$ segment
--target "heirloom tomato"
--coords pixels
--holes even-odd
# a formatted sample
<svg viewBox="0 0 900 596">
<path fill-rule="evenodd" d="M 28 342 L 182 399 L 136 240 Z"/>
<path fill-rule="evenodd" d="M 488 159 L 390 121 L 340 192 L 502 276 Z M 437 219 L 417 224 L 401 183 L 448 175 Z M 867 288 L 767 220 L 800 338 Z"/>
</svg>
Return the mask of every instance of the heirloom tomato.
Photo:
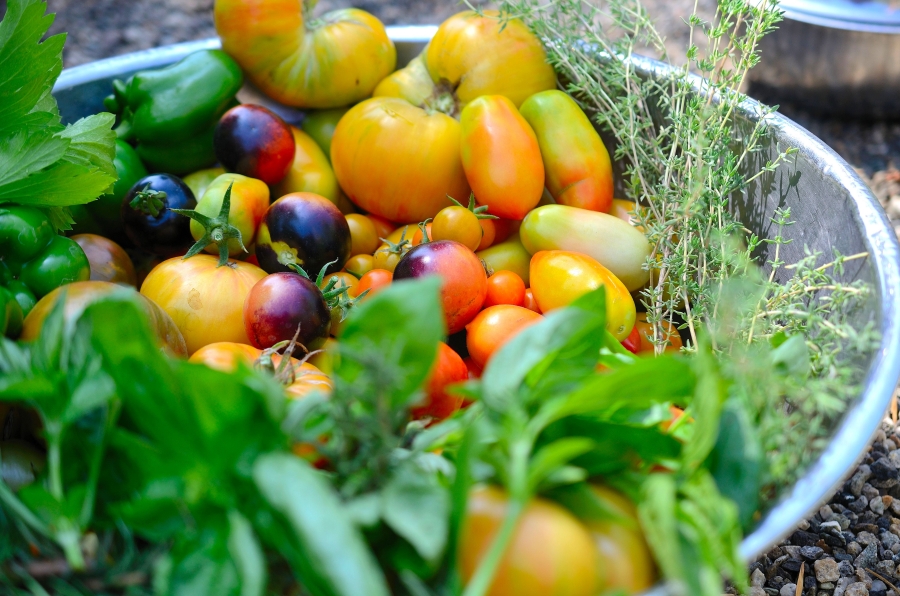
<svg viewBox="0 0 900 596">
<path fill-rule="evenodd" d="M 267 108 L 251 104 L 241 104 L 230 109 L 221 118 L 215 128 L 214 139 L 214 146 L 217 158 L 229 171 L 260 180 L 269 185 L 277 184 L 286 176 L 294 160 L 295 143 L 291 128 L 282 118 Z"/>
<path fill-rule="evenodd" d="M 320 195 L 304 192 L 285 195 L 270 205 L 258 230 L 256 255 L 261 267 L 269 273 L 282 272 L 293 272 L 289 265 L 299 265 L 311 277 L 317 276 L 321 269 L 327 265 L 327 273 L 338 272 L 350 256 L 351 246 L 351 234 L 346 218 L 335 205 Z"/>
<path fill-rule="evenodd" d="M 62 286 L 48 294 L 37 303 L 25 319 L 20 340 L 28 341 L 37 339 L 43 327 L 45 318 L 52 310 L 58 300 L 63 296 L 65 300 L 64 311 L 64 318 L 70 321 L 79 317 L 86 307 L 115 292 L 133 293 L 137 295 L 148 317 L 151 329 L 158 341 L 161 349 L 169 355 L 183 357 L 188 355 L 185 339 L 173 319 L 156 303 L 133 290 L 115 283 L 100 281 L 83 281 Z"/>
<path fill-rule="evenodd" d="M 430 75 L 423 60 L 423 55 L 420 54 L 411 60 L 407 66 L 390 74 L 378 84 L 373 92 L 373 97 L 394 97 L 403 99 L 415 106 L 424 106 L 435 94 L 435 84 Z M 450 115 L 454 115 L 451 110 Z"/>
<path fill-rule="evenodd" d="M 534 132 L 509 99 L 500 95 L 491 95 L 477 98 L 467 105 L 461 115 L 460 124 L 462 136 L 461 145 L 461 157 L 466 177 L 479 203 L 487 206 L 490 214 L 519 221 L 540 201 L 544 188 L 544 168 L 541 158 L 541 152 Z"/>
<path fill-rule="evenodd" d="M 198 363 L 223 372 L 233 372 L 241 362 L 248 366 L 257 365 L 263 350 L 244 344 L 229 342 L 217 342 L 203 347 L 189 358 L 190 362 Z M 302 397 L 313 391 L 319 391 L 330 394 L 333 389 L 333 383 L 330 378 L 315 366 L 307 362 L 301 362 L 295 358 L 290 358 L 293 374 L 288 374 L 285 379 L 281 379 L 285 385 L 285 393 L 288 398 L 295 398 Z M 271 355 L 272 364 L 276 371 L 281 364 L 283 357 L 276 353 Z"/>
<path fill-rule="evenodd" d="M 451 394 L 448 390 L 450 386 L 466 381 L 468 377 L 468 371 L 462 358 L 444 342 L 440 342 L 434 364 L 424 385 L 426 392 L 424 403 L 414 406 L 410 412 L 414 419 L 430 418 L 437 421 L 447 418 L 460 408 L 464 399 L 460 396 Z"/>
<path fill-rule="evenodd" d="M 383 25 L 375 16 L 358 9 L 345 9 L 332 11 L 312 20 L 305 13 L 306 2 L 299 0 L 216 0 L 214 12 L 216 28 L 225 51 L 237 60 L 250 80 L 268 96 L 285 105 L 310 108 L 331 108 L 349 105 L 370 95 L 378 82 L 394 70 L 396 63 L 396 50 Z"/>
<path fill-rule="evenodd" d="M 429 275 L 439 275 L 442 279 L 440 297 L 449 335 L 461 331 L 477 314 L 481 308 L 486 294 L 486 273 L 480 260 L 470 249 L 457 242 L 444 240 L 431 242 L 414 247 L 398 262 L 394 270 L 394 279 L 420 278 Z"/>
<path fill-rule="evenodd" d="M 304 118 L 300 124 L 301 129 L 318 145 L 326 158 L 330 159 L 331 143 L 337 124 L 349 108 L 345 107 L 319 110 L 313 110 L 306 112 Z"/>
<path fill-rule="evenodd" d="M 487 364 L 491 356 L 507 342 L 525 328 L 540 321 L 543 316 L 521 306 L 501 304 L 488 307 L 481 311 L 466 327 L 466 343 L 469 355 L 479 367 L 484 368 Z"/>
<path fill-rule="evenodd" d="M 182 180 L 191 190 L 195 197 L 202 197 L 206 190 L 213 181 L 220 176 L 226 173 L 225 169 L 221 167 L 215 167 L 198 170 L 185 176 Z"/>
<path fill-rule="evenodd" d="M 295 142 L 295 151 L 293 161 L 285 177 L 273 187 L 273 194 L 277 197 L 296 192 L 309 192 L 321 195 L 337 205 L 339 200 L 339 190 L 335 176 L 327 156 L 311 137 L 295 127 L 291 127 L 292 134 Z"/>
<path fill-rule="evenodd" d="M 148 274 L 139 291 L 167 312 L 183 335 L 190 354 L 211 343 L 226 341 L 249 344 L 250 340 L 245 330 L 243 318 L 244 301 L 254 284 L 267 275 L 262 269 L 246 262 L 230 262 L 220 268 L 216 257 L 200 254 L 187 259 L 176 257 L 160 263 Z"/>
<path fill-rule="evenodd" d="M 521 114 L 530 125 L 536 134 L 546 175 L 546 186 L 556 203 L 609 213 L 613 198 L 613 178 L 610 157 L 598 133 L 577 103 L 564 92 L 555 89 L 538 93 L 530 97 L 521 105 Z"/>
<path fill-rule="evenodd" d="M 534 498 L 525 506 L 485 596 L 597 596 L 599 584 L 598 577 L 599 555 L 588 530 L 580 521 L 560 505 L 542 498 Z M 468 583 L 487 554 L 503 523 L 510 505 L 508 495 L 501 489 L 494 487 L 477 487 L 469 492 L 458 549 L 458 567 L 464 583 Z"/>
<path fill-rule="evenodd" d="M 599 554 L 598 567 L 601 593 L 621 591 L 629 596 L 642 593 L 656 583 L 658 576 L 654 560 L 639 523 L 635 506 L 624 496 L 604 486 L 595 485 L 590 488 L 602 506 L 603 510 L 614 514 L 616 518 L 586 521 L 586 524 Z"/>
<path fill-rule="evenodd" d="M 606 328 L 620 341 L 628 337 L 635 323 L 636 313 L 634 301 L 627 289 L 615 275 L 591 257 L 575 252 L 551 250 L 538 252 L 532 257 L 530 269 L 531 289 L 541 312 L 546 313 L 553 309 L 566 306 L 584 294 L 602 286 L 606 288 Z"/>
<path fill-rule="evenodd" d="M 501 304 L 505 304 L 518 306 L 522 306 L 524 302 L 526 289 L 524 282 L 516 273 L 508 270 L 500 270 L 491 275 L 487 281 L 487 293 L 483 308 Z"/>
<path fill-rule="evenodd" d="M 650 276 L 644 265 L 651 252 L 650 244 L 642 233 L 615 216 L 604 213 L 562 205 L 546 205 L 533 210 L 525 218 L 519 231 L 522 244 L 532 254 L 545 250 L 575 251 L 590 256 L 612 272 L 631 291 L 637 290 L 646 284 Z"/>
<path fill-rule="evenodd" d="M 319 347 L 329 335 L 331 320 L 331 312 L 321 291 L 314 282 L 296 273 L 281 272 L 269 275 L 258 281 L 251 289 L 243 304 L 243 319 L 246 332 L 251 344 L 258 348 L 269 348 L 282 341 L 290 341 L 297 333 L 297 342 L 310 351 Z"/>
<path fill-rule="evenodd" d="M 80 234 L 71 237 L 84 251 L 90 264 L 90 279 L 94 281 L 104 281 L 136 286 L 137 280 L 134 266 L 131 259 L 121 246 L 105 237 L 92 234 Z"/>
<path fill-rule="evenodd" d="M 517 274 L 523 281 L 526 287 L 530 284 L 529 272 L 531 255 L 520 242 L 517 234 L 508 239 L 476 253 L 479 258 L 495 273 L 506 270 Z"/>
<path fill-rule="evenodd" d="M 255 239 L 256 231 L 269 206 L 269 188 L 265 183 L 257 179 L 234 173 L 227 173 L 218 177 L 210 184 L 198 202 L 195 211 L 210 218 L 215 218 L 220 212 L 225 194 L 231 187 L 231 199 L 228 223 L 240 231 L 244 247 L 250 247 Z M 196 241 L 202 238 L 206 231 L 201 223 L 195 220 L 190 220 L 190 233 Z M 229 238 L 228 243 L 228 254 L 234 256 L 244 254 L 244 250 L 235 238 Z M 209 253 L 218 255 L 219 249 L 215 242 L 204 248 Z"/>
</svg>

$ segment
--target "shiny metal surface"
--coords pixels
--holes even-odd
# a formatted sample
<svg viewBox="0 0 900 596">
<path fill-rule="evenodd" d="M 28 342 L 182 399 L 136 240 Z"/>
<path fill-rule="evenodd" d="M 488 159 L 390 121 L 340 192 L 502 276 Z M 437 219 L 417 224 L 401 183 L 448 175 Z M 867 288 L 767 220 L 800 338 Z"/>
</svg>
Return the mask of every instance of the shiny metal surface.
<svg viewBox="0 0 900 596">
<path fill-rule="evenodd" d="M 830 256 L 833 247 L 848 255 L 868 250 L 871 258 L 847 264 L 845 279 L 864 279 L 872 282 L 877 290 L 865 317 L 875 321 L 882 334 L 882 346 L 861 368 L 865 388 L 837 424 L 830 444 L 794 488 L 772 505 L 757 528 L 742 541 L 741 554 L 749 562 L 780 541 L 837 489 L 865 451 L 886 410 L 900 374 L 900 246 L 876 198 L 847 163 L 832 150 L 793 121 L 777 114 L 767 117 L 772 134 L 764 150 L 755 155 L 750 167 L 757 168 L 789 146 L 800 149 L 795 162 L 757 180 L 744 194 L 734 199 L 734 207 L 745 225 L 764 238 L 769 234 L 770 218 L 777 207 L 791 207 L 796 224 L 784 233 L 795 241 L 782 247 L 782 256 L 788 263 L 798 259 L 806 246 Z M 125 77 L 138 70 L 174 62 L 194 50 L 219 46 L 216 39 L 161 48 L 106 60 L 64 71 L 54 90 L 64 118 L 69 121 L 102 110 L 102 98 L 109 92 L 112 79 Z M 401 65 L 418 53 L 434 32 L 434 27 L 388 27 L 388 31 L 397 44 Z M 762 115 L 761 104 L 748 99 L 739 110 L 737 135 L 747 133 Z M 634 68 L 645 76 L 664 78 L 672 74 L 668 66 L 656 61 L 636 56 Z M 654 596 L 665 593 L 654 589 Z"/>
<path fill-rule="evenodd" d="M 825 114 L 844 114 L 860 118 L 900 118 L 900 5 L 891 6 L 885 2 L 842 0 L 781 0 L 780 7 L 786 15 L 778 30 L 763 38 L 760 44 L 763 60 L 749 75 L 749 93 L 775 103 L 789 102 L 809 111 Z"/>
</svg>

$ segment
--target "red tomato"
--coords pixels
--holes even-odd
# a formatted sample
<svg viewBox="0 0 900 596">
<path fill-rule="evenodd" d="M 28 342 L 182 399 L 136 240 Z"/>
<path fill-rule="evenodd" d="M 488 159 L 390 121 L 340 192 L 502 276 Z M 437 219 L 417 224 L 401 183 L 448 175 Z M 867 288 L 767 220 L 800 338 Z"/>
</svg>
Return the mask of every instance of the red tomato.
<svg viewBox="0 0 900 596">
<path fill-rule="evenodd" d="M 483 370 L 477 363 L 469 356 L 463 359 L 463 361 L 467 367 L 468 375 L 469 380 L 481 378 Z"/>
<path fill-rule="evenodd" d="M 549 500 L 534 498 L 526 507 L 509 542 L 486 595 L 491 596 L 595 596 L 598 592 L 598 579 L 599 556 L 588 529 L 567 510 Z M 468 583 L 486 554 L 498 532 L 506 514 L 509 499 L 505 492 L 495 487 L 478 487 L 470 492 L 458 549 L 458 567 L 464 583 Z"/>
<path fill-rule="evenodd" d="M 501 304 L 520 306 L 524 304 L 526 289 L 523 280 L 515 272 L 504 270 L 496 272 L 487 279 L 487 293 L 483 307 L 484 308 Z"/>
<path fill-rule="evenodd" d="M 460 122 L 462 135 L 461 154 L 465 175 L 479 203 L 489 207 L 488 212 L 493 215 L 520 221 L 540 201 L 544 186 L 544 168 L 539 147 L 534 132 L 510 100 L 501 95 L 479 97 L 473 101 L 462 111 Z"/>
<path fill-rule="evenodd" d="M 532 291 L 529 287 L 528 289 L 526 289 L 523 301 L 523 306 L 528 309 L 534 312 L 538 313 L 542 313 L 542 312 L 535 299 Z"/>
<path fill-rule="evenodd" d="M 425 403 L 412 409 L 411 414 L 414 419 L 432 418 L 437 421 L 447 418 L 460 408 L 463 401 L 462 397 L 449 394 L 447 389 L 454 384 L 468 380 L 468 371 L 462 358 L 446 344 L 441 342 L 438 347 L 436 360 L 425 386 L 427 393 Z"/>
<path fill-rule="evenodd" d="M 626 338 L 621 341 L 623 347 L 634 354 L 638 354 L 642 351 L 640 331 L 637 325 L 635 325 L 630 334 Z"/>
<path fill-rule="evenodd" d="M 391 283 L 393 278 L 392 272 L 384 269 L 372 269 L 366 273 L 361 277 L 357 286 L 349 291 L 352 297 L 357 297 L 367 290 L 369 290 L 367 297 L 373 295 Z"/>
<path fill-rule="evenodd" d="M 519 306 L 501 304 L 489 307 L 480 312 L 466 327 L 467 332 L 466 341 L 470 357 L 482 368 L 487 364 L 491 356 L 507 342 L 529 325 L 536 323 L 542 319 L 542 315 Z"/>
</svg>

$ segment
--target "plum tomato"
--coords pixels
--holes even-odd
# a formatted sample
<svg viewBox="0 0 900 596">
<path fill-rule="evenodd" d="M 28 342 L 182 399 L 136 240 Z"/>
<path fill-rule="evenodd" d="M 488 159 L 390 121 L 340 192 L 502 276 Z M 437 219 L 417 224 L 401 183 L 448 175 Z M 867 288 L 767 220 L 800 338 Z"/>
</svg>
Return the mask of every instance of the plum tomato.
<svg viewBox="0 0 900 596">
<path fill-rule="evenodd" d="M 361 278 L 366 273 L 370 271 L 374 268 L 374 257 L 370 254 L 360 254 L 349 258 L 345 264 L 344 269 L 356 277 Z"/>
<path fill-rule="evenodd" d="M 484 308 L 466 327 L 466 345 L 470 356 L 476 364 L 482 368 L 486 366 L 491 356 L 507 342 L 525 328 L 542 320 L 543 316 L 520 306 L 500 304 Z"/>
<path fill-rule="evenodd" d="M 64 318 L 69 322 L 79 317 L 86 307 L 110 294 L 123 291 L 123 286 L 114 283 L 101 281 L 81 281 L 59 287 L 42 298 L 34 307 L 25 318 L 21 335 L 19 339 L 23 341 L 31 341 L 37 339 L 43 329 L 45 319 L 60 298 L 64 295 Z M 166 311 L 153 301 L 145 296 L 138 294 L 141 303 L 150 321 L 150 327 L 158 342 L 162 351 L 171 356 L 184 357 L 188 355 L 185 339 L 176 324 Z"/>
<path fill-rule="evenodd" d="M 535 299 L 532 291 L 529 287 L 525 292 L 522 306 L 530 310 L 540 314 L 542 312 Z"/>
<path fill-rule="evenodd" d="M 436 359 L 428 378 L 425 383 L 426 395 L 423 403 L 412 408 L 411 414 L 414 419 L 423 419 L 428 418 L 439 421 L 448 417 L 460 408 L 463 400 L 461 396 L 453 395 L 448 392 L 448 388 L 454 384 L 463 382 L 468 379 L 468 370 L 462 358 L 444 342 L 439 342 Z"/>
<path fill-rule="evenodd" d="M 173 209 L 194 209 L 197 203 L 193 192 L 179 177 L 167 174 L 153 174 L 138 180 L 124 198 L 121 207 L 121 215 L 126 235 L 139 248 L 152 254 L 166 258 L 184 254 L 193 243 L 190 231 L 191 220 L 170 210 Z"/>
<path fill-rule="evenodd" d="M 524 303 L 526 290 L 525 285 L 521 277 L 514 272 L 506 270 L 501 270 L 496 272 L 487 279 L 487 293 L 483 308 L 501 304 L 520 306 Z"/>
<path fill-rule="evenodd" d="M 122 247 L 113 241 L 102 236 L 91 234 L 79 234 L 71 237 L 84 251 L 90 264 L 90 279 L 94 281 L 104 281 L 123 284 L 136 287 L 137 279 L 135 269 L 131 259 Z"/>
<path fill-rule="evenodd" d="M 263 349 L 271 347 L 280 341 L 290 341 L 300 328 L 297 342 L 309 350 L 317 349 L 329 335 L 331 323 L 331 313 L 324 297 L 314 282 L 295 273 L 273 273 L 256 282 L 248 294 L 243 304 L 243 322 L 252 346 Z"/>
<path fill-rule="evenodd" d="M 290 126 L 279 116 L 263 106 L 248 104 L 241 104 L 227 111 L 221 118 L 215 128 L 214 137 L 214 145 L 216 156 L 227 170 L 246 176 L 258 179 L 270 185 L 278 184 L 288 174 L 294 159 L 296 145 Z"/>
<path fill-rule="evenodd" d="M 315 277 L 324 266 L 328 264 L 327 273 L 340 271 L 350 256 L 351 246 L 351 233 L 346 218 L 335 205 L 322 196 L 311 193 L 291 193 L 280 198 L 270 206 L 257 234 L 256 254 L 261 267 L 269 273 L 291 272 L 289 265 L 294 264 L 303 268 L 310 277 Z"/>
<path fill-rule="evenodd" d="M 516 273 L 527 287 L 530 282 L 530 265 L 531 255 L 519 240 L 518 235 L 514 235 L 504 241 L 497 243 L 486 249 L 478 251 L 477 256 L 495 273 L 499 271 L 510 271 Z"/>
<path fill-rule="evenodd" d="M 349 291 L 351 297 L 358 297 L 364 292 L 368 290 L 367 298 L 374 294 L 391 283 L 393 279 L 393 272 L 382 269 L 372 269 L 364 274 L 360 279 L 357 286 Z"/>
<path fill-rule="evenodd" d="M 231 261 L 225 266 L 218 267 L 218 259 L 210 255 L 199 254 L 187 259 L 178 257 L 166 260 L 155 267 L 147 276 L 141 286 L 140 292 L 160 306 L 170 316 L 184 336 L 190 355 L 207 344 L 223 341 L 250 344 L 243 322 L 243 303 L 254 284 L 267 274 L 261 269 L 247 262 Z"/>
<path fill-rule="evenodd" d="M 620 589 L 624 594 L 635 595 L 642 593 L 656 583 L 658 576 L 654 560 L 639 523 L 635 506 L 624 496 L 604 486 L 592 485 L 591 490 L 602 504 L 604 510 L 615 514 L 618 519 L 585 522 L 599 555 L 598 561 L 599 589 L 600 593 L 615 592 Z"/>
<path fill-rule="evenodd" d="M 460 117 L 461 139 L 461 158 L 466 177 L 479 203 L 488 206 L 489 214 L 520 221 L 540 201 L 544 188 L 544 168 L 538 143 L 534 132 L 510 100 L 502 95 L 479 97 L 466 106 Z"/>
<path fill-rule="evenodd" d="M 483 232 L 477 216 L 473 211 L 458 205 L 442 208 L 434 218 L 432 225 L 432 235 L 434 240 L 451 240 L 461 243 L 473 251 L 477 250 L 483 237 Z"/>
<path fill-rule="evenodd" d="M 273 195 L 278 197 L 294 192 L 310 192 L 322 195 L 339 206 L 340 194 L 339 188 L 328 158 L 322 151 L 318 144 L 308 135 L 298 128 L 291 126 L 291 131 L 294 139 L 295 147 L 294 157 L 286 175 L 281 181 L 273 187 Z"/>
<path fill-rule="evenodd" d="M 611 272 L 598 262 L 587 255 L 575 252 L 556 250 L 536 252 L 531 260 L 530 269 L 531 290 L 542 313 L 546 313 L 556 308 L 566 306 L 581 296 L 602 286 L 606 288 L 607 330 L 620 341 L 628 337 L 634 325 L 636 314 L 634 300 L 623 283 Z"/>
<path fill-rule="evenodd" d="M 637 206 L 635 202 L 623 199 L 613 199 L 610 214 L 617 217 L 630 224 L 643 234 L 645 230 L 643 226 L 637 225 L 636 215 L 635 210 Z"/>
<path fill-rule="evenodd" d="M 595 596 L 598 592 L 598 576 L 599 556 L 588 529 L 568 511 L 554 502 L 540 498 L 534 498 L 525 506 L 485 596 Z M 464 584 L 470 581 L 500 530 L 509 506 L 509 496 L 497 487 L 476 487 L 469 494 L 458 549 L 458 565 Z"/>
<path fill-rule="evenodd" d="M 420 278 L 429 275 L 439 275 L 442 279 L 440 296 L 449 335 L 461 331 L 477 314 L 481 308 L 486 294 L 486 282 L 487 278 L 483 265 L 474 252 L 458 242 L 447 240 L 441 240 L 422 244 L 411 249 L 398 263 L 394 271 L 394 279 Z"/>
<path fill-rule="evenodd" d="M 379 246 L 381 242 L 377 229 L 371 219 L 364 215 L 356 214 L 345 215 L 351 236 L 351 248 L 350 255 L 353 256 L 364 254 L 372 255 Z"/>
</svg>

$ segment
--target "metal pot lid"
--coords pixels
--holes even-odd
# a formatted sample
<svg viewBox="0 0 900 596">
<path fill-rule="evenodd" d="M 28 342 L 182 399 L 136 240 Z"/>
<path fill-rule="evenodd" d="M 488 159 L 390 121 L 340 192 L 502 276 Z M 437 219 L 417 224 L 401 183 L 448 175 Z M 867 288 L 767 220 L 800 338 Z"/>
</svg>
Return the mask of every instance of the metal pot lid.
<svg viewBox="0 0 900 596">
<path fill-rule="evenodd" d="M 880 33 L 900 33 L 900 1 L 896 0 L 781 0 L 779 7 L 784 11 L 786 18 L 826 27 Z M 763 2 L 758 0 L 758 5 Z"/>
</svg>

